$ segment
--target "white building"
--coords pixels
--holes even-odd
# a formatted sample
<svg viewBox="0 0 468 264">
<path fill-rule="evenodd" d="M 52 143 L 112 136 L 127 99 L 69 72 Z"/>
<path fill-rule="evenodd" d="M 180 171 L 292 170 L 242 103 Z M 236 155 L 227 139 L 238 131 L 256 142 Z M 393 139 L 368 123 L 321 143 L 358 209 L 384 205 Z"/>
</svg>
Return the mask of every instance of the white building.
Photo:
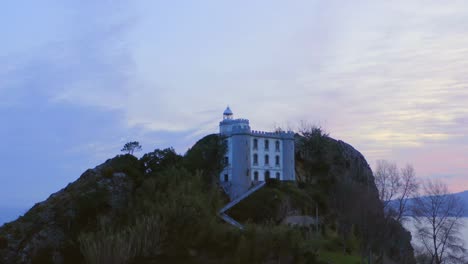
<svg viewBox="0 0 468 264">
<path fill-rule="evenodd" d="M 233 119 L 233 113 L 228 106 L 223 115 L 223 119 L 220 123 L 220 134 L 224 139 L 227 145 L 227 152 L 224 158 L 226 166 L 220 175 L 220 181 L 231 197 L 234 198 L 245 192 L 254 184 L 264 181 L 269 178 L 274 178 L 284 181 L 295 181 L 294 137 L 294 133 L 290 131 L 286 132 L 267 132 L 251 130 L 247 119 Z"/>
</svg>

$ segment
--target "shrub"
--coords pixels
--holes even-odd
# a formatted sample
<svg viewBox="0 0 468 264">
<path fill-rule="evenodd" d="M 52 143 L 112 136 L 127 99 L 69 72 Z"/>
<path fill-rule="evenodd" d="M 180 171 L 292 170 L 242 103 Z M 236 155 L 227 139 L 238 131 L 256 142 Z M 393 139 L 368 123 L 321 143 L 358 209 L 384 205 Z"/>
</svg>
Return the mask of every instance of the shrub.
<svg viewBox="0 0 468 264">
<path fill-rule="evenodd" d="M 129 228 L 129 243 L 131 243 L 136 256 L 143 257 L 151 257 L 159 255 L 161 252 L 161 246 L 166 237 L 166 232 L 160 217 L 156 215 L 152 215 L 150 216 L 144 216 L 139 218 L 133 226 Z"/>
<path fill-rule="evenodd" d="M 153 176 L 162 171 L 169 168 L 173 167 L 177 167 L 182 161 L 182 157 L 176 153 L 173 148 L 168 148 L 161 150 L 157 149 L 152 152 L 145 154 L 140 160 L 144 169 L 145 174 Z"/>
<path fill-rule="evenodd" d="M 86 261 L 86 263 L 93 264 L 107 263 L 122 264 L 128 263 L 135 255 L 131 243 L 129 243 L 130 237 L 129 232 L 125 230 L 121 232 L 115 232 L 107 228 L 98 232 L 85 234 L 80 235 L 79 239 L 81 251 Z"/>
<path fill-rule="evenodd" d="M 1 237 L 0 235 L 0 249 L 4 249 L 8 247 L 8 241 L 5 237 Z"/>
<path fill-rule="evenodd" d="M 140 184 L 143 178 L 144 172 L 144 168 L 141 162 L 135 157 L 131 155 L 119 155 L 114 158 L 106 162 L 107 165 L 113 169 L 113 172 L 122 172 L 129 176 L 135 181 L 136 185 Z"/>
<path fill-rule="evenodd" d="M 213 134 L 205 137 L 198 141 L 192 148 L 188 150 L 184 157 L 183 161 L 185 166 L 190 172 L 195 173 L 198 171 L 202 171 L 204 173 L 202 175 L 203 183 L 207 185 L 211 185 L 217 182 L 219 173 L 221 172 L 225 165 L 223 161 L 223 158 L 227 150 L 227 146 L 222 138 L 220 138 L 218 134 Z"/>
<path fill-rule="evenodd" d="M 138 218 L 133 225 L 119 228 L 112 228 L 107 226 L 110 222 L 101 221 L 100 229 L 96 232 L 82 233 L 78 236 L 77 243 L 71 240 L 66 242 L 60 250 L 64 259 L 65 263 L 83 263 L 83 259 L 88 263 L 127 263 L 137 255 L 146 256 L 152 256 L 159 253 L 161 242 L 164 238 L 164 233 L 162 228 L 160 228 L 160 218 L 153 216 L 144 216 Z M 45 248 L 36 252 L 31 263 L 52 263 L 53 249 Z M 105 218 L 99 218 L 99 220 L 105 220 Z"/>
<path fill-rule="evenodd" d="M 104 178 L 108 178 L 108 179 L 112 178 L 114 173 L 114 169 L 111 167 L 107 167 L 102 170 L 102 174 Z"/>
<path fill-rule="evenodd" d="M 93 264 L 96 263 L 127 263 L 136 257 L 150 257 L 157 256 L 161 251 L 161 245 L 165 237 L 165 231 L 161 225 L 162 222 L 160 217 L 154 215 L 152 216 L 143 216 L 138 218 L 134 224 L 121 230 L 109 228 L 102 225 L 100 230 L 94 233 L 81 234 L 79 237 L 80 249 L 87 263 Z"/>
<path fill-rule="evenodd" d="M 32 258 L 31 263 L 34 264 L 53 263 L 52 254 L 53 250 L 50 248 L 40 248 Z"/>
<path fill-rule="evenodd" d="M 97 223 L 98 216 L 107 213 L 110 208 L 108 202 L 107 203 L 109 194 L 107 190 L 96 185 L 95 190 L 87 193 L 81 193 L 74 197 L 74 202 L 76 210 L 76 216 L 71 226 L 70 230 L 71 234 L 77 235 L 80 232 L 84 230 L 94 230 L 98 227 Z"/>
<path fill-rule="evenodd" d="M 286 262 L 298 263 L 298 260 L 302 257 L 301 246 L 303 242 L 300 233 L 296 230 L 283 226 L 265 225 L 267 226 L 249 226 L 243 234 L 237 247 L 236 252 L 234 255 L 236 263 L 264 263 L 270 261 L 274 261 L 280 263 Z"/>
</svg>

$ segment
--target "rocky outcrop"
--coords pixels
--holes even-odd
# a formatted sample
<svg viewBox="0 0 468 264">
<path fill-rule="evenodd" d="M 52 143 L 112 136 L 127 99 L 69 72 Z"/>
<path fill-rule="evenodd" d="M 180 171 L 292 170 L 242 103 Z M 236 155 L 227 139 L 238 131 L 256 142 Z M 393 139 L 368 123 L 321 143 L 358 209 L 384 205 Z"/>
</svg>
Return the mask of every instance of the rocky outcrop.
<svg viewBox="0 0 468 264">
<path fill-rule="evenodd" d="M 117 214 L 123 210 L 128 203 L 133 186 L 134 180 L 122 171 L 115 171 L 114 160 L 110 160 L 96 168 L 87 170 L 78 180 L 70 184 L 63 189 L 53 194 L 46 200 L 33 206 L 26 214 L 15 221 L 7 224 L 0 228 L 0 263 L 50 263 L 51 259 L 55 263 L 81 263 L 81 258 L 77 238 L 80 232 L 96 228 L 100 216 Z"/>
<path fill-rule="evenodd" d="M 378 198 L 378 192 L 374 183 L 374 179 L 372 171 L 368 163 L 362 154 L 350 145 L 340 140 L 336 140 L 325 135 L 316 135 L 314 139 L 309 139 L 307 143 L 304 143 L 305 138 L 300 136 L 296 136 L 296 177 L 299 182 L 311 182 L 316 183 L 323 180 L 332 182 L 337 180 L 354 182 L 367 185 L 376 198 Z"/>
<path fill-rule="evenodd" d="M 23 217 L 0 228 L 0 263 L 84 263 L 79 241 L 80 234 L 105 230 L 109 226 L 114 226 L 118 230 L 123 227 L 129 228 L 130 218 L 142 212 L 153 213 L 165 210 L 162 214 L 170 219 L 160 224 L 172 231 L 166 238 L 164 255 L 177 256 L 188 249 L 192 250 L 194 246 L 185 240 L 193 234 L 212 232 L 209 236 L 202 236 L 205 240 L 197 241 L 199 250 L 213 255 L 236 248 L 242 252 L 251 252 L 241 247 L 248 242 L 258 248 L 263 246 L 244 233 L 237 233 L 238 239 L 231 240 L 232 246 L 213 239 L 232 233 L 214 222 L 216 212 L 206 208 L 215 206 L 219 193 L 206 192 L 215 188 L 224 152 L 217 135 L 210 135 L 201 140 L 182 158 L 170 149 L 155 151 L 144 156 L 141 161 L 130 155 L 118 156 L 93 169 L 87 170 L 79 179 L 32 208 Z M 360 241 L 368 241 L 369 249 L 398 263 L 414 263 L 410 241 L 410 234 L 395 222 L 385 223 L 389 234 L 379 233 L 383 219 L 383 212 L 379 206 L 378 194 L 370 167 L 362 154 L 348 144 L 318 133 L 307 140 L 300 136 L 296 136 L 296 171 L 297 183 L 272 180 L 263 188 L 231 209 L 229 215 L 242 222 L 251 221 L 259 231 L 266 228 L 264 234 L 276 234 L 267 228 L 278 229 L 279 235 L 294 231 L 284 226 L 270 227 L 271 223 L 285 223 L 307 225 L 313 222 L 315 214 L 319 213 L 320 224 L 327 225 L 342 234 L 357 228 Z M 287 247 L 301 240 L 298 236 L 296 240 L 280 239 Z M 212 252 L 214 245 L 228 245 Z M 362 216 L 366 217 L 365 226 L 361 225 Z M 380 234 L 387 235 L 387 239 L 376 236 Z M 180 210 L 180 203 L 185 204 L 184 210 Z M 291 257 L 293 250 L 284 254 Z M 195 258 L 192 253 L 187 258 Z M 168 201 L 175 202 L 168 206 Z M 170 196 L 168 200 L 160 199 Z M 364 210 L 372 206 L 372 210 Z"/>
<path fill-rule="evenodd" d="M 350 145 L 340 140 L 336 140 L 316 130 L 307 137 L 296 136 L 296 177 L 299 182 L 310 183 L 317 188 L 325 192 L 326 201 L 322 202 L 327 204 L 326 209 L 329 222 L 341 223 L 343 233 L 349 232 L 349 226 L 358 226 L 367 238 L 370 247 L 374 247 L 382 255 L 390 258 L 398 263 L 415 263 L 413 251 L 411 244 L 411 234 L 402 227 L 402 225 L 392 219 L 385 219 L 382 205 L 380 201 L 371 168 L 362 154 Z"/>
</svg>

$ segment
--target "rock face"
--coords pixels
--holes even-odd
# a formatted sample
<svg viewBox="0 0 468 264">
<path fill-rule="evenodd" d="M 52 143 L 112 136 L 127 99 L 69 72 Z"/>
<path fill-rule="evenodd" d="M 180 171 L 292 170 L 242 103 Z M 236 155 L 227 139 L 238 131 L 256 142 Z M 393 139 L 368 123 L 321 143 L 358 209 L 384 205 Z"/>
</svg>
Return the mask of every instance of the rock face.
<svg viewBox="0 0 468 264">
<path fill-rule="evenodd" d="M 76 240 L 80 232 L 93 229 L 98 225 L 97 221 L 99 216 L 115 214 L 125 209 L 133 187 L 133 180 L 123 172 L 113 169 L 113 159 L 105 163 L 93 169 L 88 170 L 76 181 L 70 184 L 65 188 L 53 194 L 47 200 L 33 206 L 26 214 L 15 221 L 7 224 L 0 228 L 0 263 L 49 263 L 51 259 L 56 263 L 78 263 L 82 261 L 79 252 L 79 247 Z"/>
<path fill-rule="evenodd" d="M 350 145 L 340 140 L 336 140 L 327 136 L 321 136 L 320 139 L 315 140 L 310 144 L 301 143 L 304 139 L 299 136 L 296 139 L 296 177 L 299 182 L 314 182 L 322 180 L 337 180 L 350 181 L 367 185 L 371 193 L 378 199 L 378 192 L 374 182 L 373 174 L 371 168 L 362 154 Z"/>
<path fill-rule="evenodd" d="M 342 141 L 334 139 L 317 132 L 308 138 L 297 136 L 296 141 L 296 175 L 299 182 L 311 183 L 326 192 L 329 214 L 334 216 L 332 221 L 342 222 L 345 227 L 350 224 L 359 226 L 359 222 L 367 223 L 359 227 L 365 231 L 370 243 L 398 263 L 415 263 L 413 249 L 411 245 L 411 234 L 398 223 L 390 219 L 385 219 L 371 168 L 362 154 L 350 145 Z"/>
<path fill-rule="evenodd" d="M 76 181 L 51 196 L 45 201 L 37 204 L 17 220 L 0 227 L 0 263 L 83 263 L 78 237 L 83 233 L 93 232 L 111 222 L 128 221 L 129 209 L 140 202 L 137 186 L 152 186 L 153 180 L 144 181 L 144 173 L 150 169 L 155 171 L 177 164 L 186 168 L 177 172 L 184 175 L 191 171 L 206 171 L 200 176 L 204 186 L 214 186 L 224 154 L 218 144 L 217 135 L 211 135 L 202 140 L 203 142 L 191 149 L 183 159 L 167 150 L 152 153 L 141 161 L 130 155 L 118 156 L 93 169 L 88 170 Z M 358 226 L 361 215 L 368 212 L 362 208 L 374 206 L 374 215 L 368 214 L 366 221 L 375 220 L 374 230 L 367 230 L 368 221 L 362 230 L 369 233 L 369 237 L 378 233 L 378 225 L 382 219 L 383 212 L 379 206 L 378 194 L 371 169 L 364 157 L 350 145 L 319 134 L 306 142 L 303 137 L 296 137 L 296 175 L 298 184 L 289 182 L 281 184 L 272 181 L 269 188 L 265 188 L 251 196 L 252 201 L 237 208 L 236 219 L 253 218 L 255 223 L 261 223 L 265 220 L 274 219 L 279 223 L 289 216 L 301 216 L 290 218 L 292 223 L 309 225 L 314 218 L 303 216 L 320 209 L 320 222 L 336 223 L 341 221 L 346 232 L 350 233 L 349 225 Z M 379 239 L 370 240 L 369 244 L 376 248 L 397 263 L 413 264 L 414 260 L 410 243 L 411 235 L 397 223 L 392 222 L 387 225 L 392 234 L 384 246 Z M 355 204 L 349 206 L 347 194 L 350 190 L 357 194 L 364 189 L 367 195 L 364 200 L 354 199 Z M 170 238 L 178 243 L 185 246 L 186 236 L 177 234 Z M 172 223 L 172 230 L 178 230 L 188 225 L 184 222 Z M 165 190 L 161 186 L 156 190 L 172 193 L 176 185 L 180 187 L 180 182 Z M 201 224 L 197 227 L 201 230 L 210 230 L 211 226 L 206 227 Z M 167 210 L 177 216 L 179 212 L 176 205 L 174 210 Z M 196 213 L 183 212 L 190 216 L 190 222 Z M 190 195 L 180 201 L 193 201 Z M 187 192 L 184 188 L 174 199 Z M 172 250 L 178 254 L 180 250 L 175 246 Z M 358 192 L 348 186 L 358 186 Z M 175 179 L 171 173 L 167 179 Z M 197 193 L 193 197 L 205 197 Z M 166 184 L 163 176 L 160 183 Z M 147 196 L 153 197 L 153 192 Z"/>
</svg>

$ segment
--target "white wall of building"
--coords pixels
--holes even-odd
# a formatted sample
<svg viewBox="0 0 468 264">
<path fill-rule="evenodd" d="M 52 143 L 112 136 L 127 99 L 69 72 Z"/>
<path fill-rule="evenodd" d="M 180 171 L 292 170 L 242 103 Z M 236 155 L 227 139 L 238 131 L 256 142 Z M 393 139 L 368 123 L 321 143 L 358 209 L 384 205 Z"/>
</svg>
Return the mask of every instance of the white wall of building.
<svg viewBox="0 0 468 264">
<path fill-rule="evenodd" d="M 282 140 L 273 138 L 256 136 L 252 136 L 250 144 L 251 154 L 251 174 L 252 180 L 255 180 L 255 172 L 258 172 L 258 181 L 265 181 L 265 172 L 268 171 L 270 172 L 270 178 L 276 178 L 276 174 L 279 173 L 280 175 L 280 179 L 282 179 L 282 174 L 283 162 L 281 150 L 282 150 Z M 256 165 L 254 162 L 254 154 L 258 154 L 258 162 Z M 265 155 L 269 155 L 269 164 L 265 164 Z M 265 150 L 265 140 L 268 140 L 269 144 L 269 148 Z M 254 142 L 255 138 L 258 143 L 258 147 L 255 149 Z M 280 142 L 279 143 L 279 151 L 276 150 L 276 141 Z M 276 163 L 276 156 L 278 156 L 279 162 L 278 166 Z"/>
</svg>

